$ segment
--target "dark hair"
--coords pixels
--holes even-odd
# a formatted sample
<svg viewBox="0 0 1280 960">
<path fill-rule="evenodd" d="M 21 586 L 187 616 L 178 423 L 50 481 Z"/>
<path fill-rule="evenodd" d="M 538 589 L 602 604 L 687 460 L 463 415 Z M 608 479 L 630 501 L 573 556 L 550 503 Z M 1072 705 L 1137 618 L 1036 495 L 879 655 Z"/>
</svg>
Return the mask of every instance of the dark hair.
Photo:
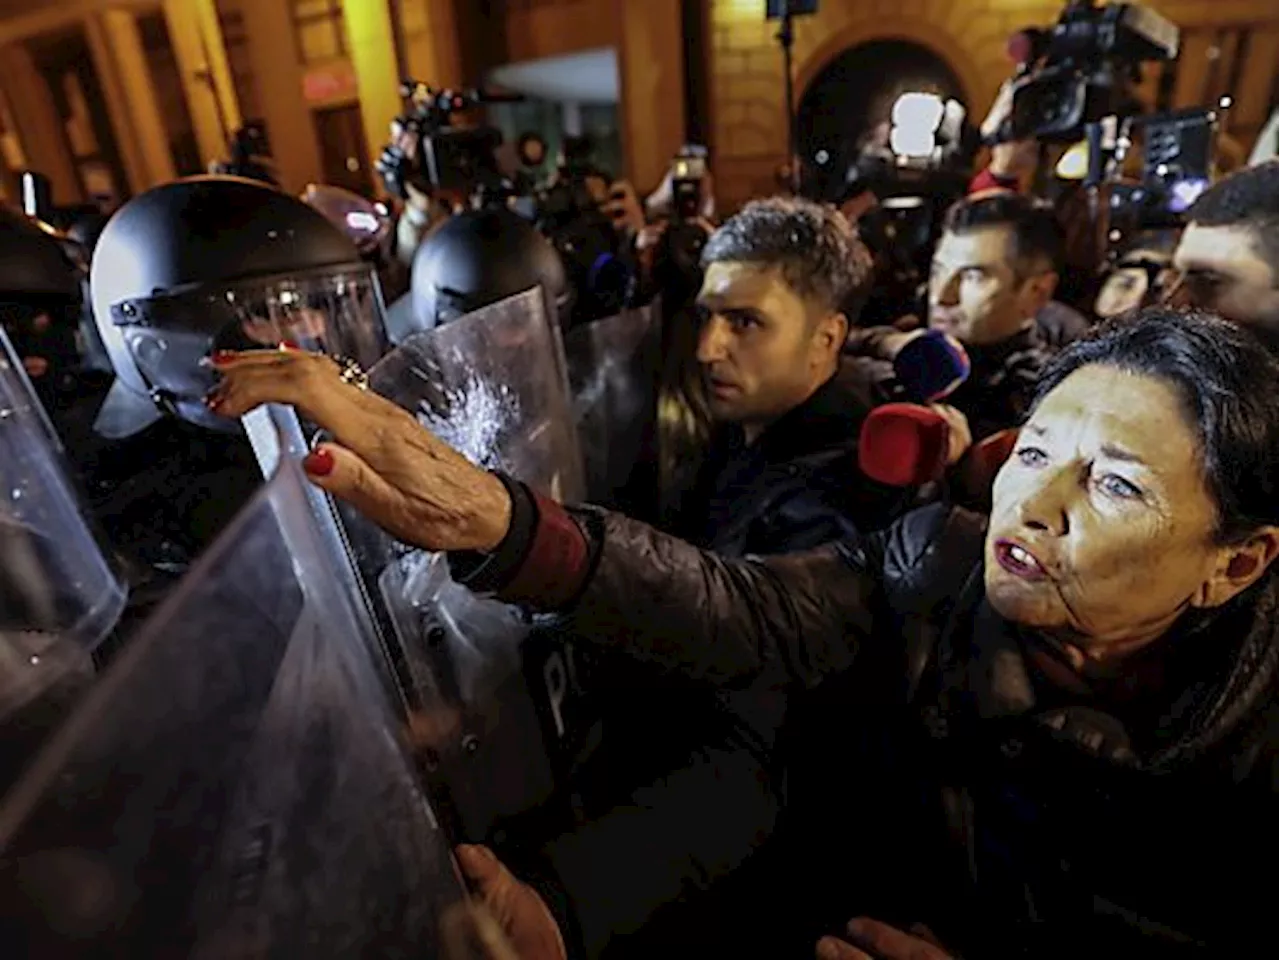
<svg viewBox="0 0 1280 960">
<path fill-rule="evenodd" d="M 835 209 L 802 198 L 776 197 L 747 203 L 740 212 L 725 222 L 709 239 L 700 258 L 704 267 L 719 262 L 745 263 L 777 267 L 788 285 L 799 295 L 833 311 L 843 311 L 848 304 L 858 302 L 871 283 L 873 266 L 871 256 L 846 219 Z"/>
<path fill-rule="evenodd" d="M 946 232 L 960 232 L 994 226 L 1010 228 L 1012 236 L 1012 253 L 1016 272 L 1021 275 L 1044 269 L 1057 270 L 1062 263 L 1064 242 L 1063 231 L 1050 204 L 1013 193 L 997 193 L 960 201 L 950 208 L 943 223 Z"/>
<path fill-rule="evenodd" d="M 1146 251 L 1171 257 L 1176 249 L 1181 233 L 1179 229 L 1154 229 L 1142 231 L 1133 235 L 1126 240 L 1118 252 L 1116 260 L 1120 262 L 1133 254 Z"/>
<path fill-rule="evenodd" d="M 1199 443 L 1205 483 L 1218 508 L 1218 538 L 1225 543 L 1238 542 L 1263 525 L 1277 524 L 1278 369 L 1276 361 L 1252 333 L 1209 313 L 1153 306 L 1116 321 L 1104 323 L 1063 350 L 1044 371 L 1033 408 L 1075 371 L 1096 364 L 1158 379 L 1177 389 L 1189 424 L 1194 427 Z"/>
<path fill-rule="evenodd" d="M 1277 272 L 1279 242 L 1277 236 L 1280 219 L 1277 208 L 1280 201 L 1280 162 L 1272 160 L 1234 173 L 1219 181 L 1199 196 L 1186 213 L 1188 220 L 1196 225 L 1208 227 L 1234 227 L 1247 229 L 1252 233 L 1253 247 L 1270 265 L 1274 276 Z"/>
</svg>

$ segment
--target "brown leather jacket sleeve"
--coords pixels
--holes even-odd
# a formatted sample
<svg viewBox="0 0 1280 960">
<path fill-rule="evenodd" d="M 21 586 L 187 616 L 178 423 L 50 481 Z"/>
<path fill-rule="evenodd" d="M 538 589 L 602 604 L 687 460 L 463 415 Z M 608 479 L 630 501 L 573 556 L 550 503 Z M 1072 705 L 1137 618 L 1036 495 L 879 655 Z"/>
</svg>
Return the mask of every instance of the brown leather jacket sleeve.
<svg viewBox="0 0 1280 960">
<path fill-rule="evenodd" d="M 789 680 L 810 684 L 849 665 L 859 641 L 870 635 L 879 592 L 878 567 L 861 552 L 833 546 L 799 554 L 764 559 L 726 560 L 617 514 L 577 509 L 574 513 L 596 543 L 594 566 L 569 614 L 577 633 L 625 649 L 629 655 L 690 676 L 722 685 L 749 679 L 766 670 L 783 672 Z"/>
</svg>

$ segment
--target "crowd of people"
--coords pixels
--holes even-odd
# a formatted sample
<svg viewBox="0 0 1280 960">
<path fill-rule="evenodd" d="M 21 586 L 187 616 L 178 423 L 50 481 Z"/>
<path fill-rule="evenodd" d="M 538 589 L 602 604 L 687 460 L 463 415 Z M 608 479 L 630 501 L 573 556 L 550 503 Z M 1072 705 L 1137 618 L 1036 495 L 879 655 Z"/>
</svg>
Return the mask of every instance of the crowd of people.
<svg viewBox="0 0 1280 960">
<path fill-rule="evenodd" d="M 669 293 L 653 423 L 634 476 L 663 490 L 615 490 L 604 507 L 560 503 L 516 477 L 476 466 L 337 360 L 336 340 L 377 353 L 388 332 L 261 317 L 189 363 L 188 379 L 150 374 L 139 333 L 106 345 L 136 367 L 133 399 L 147 414 L 123 439 L 166 423 L 184 452 L 175 470 L 201 473 L 178 505 L 157 481 L 121 508 L 120 446 L 71 451 L 114 541 L 141 544 L 135 562 L 179 574 L 251 493 L 240 480 L 254 469 L 242 437 L 217 429 L 268 403 L 289 404 L 325 434 L 303 461 L 309 480 L 413 547 L 446 553 L 456 583 L 557 620 L 565 634 L 600 658 L 603 746 L 572 778 L 581 816 L 571 829 L 460 845 L 456 858 L 500 938 L 490 955 L 535 960 L 696 953 L 931 960 L 1008 957 L 1237 955 L 1257 951 L 1276 891 L 1268 860 L 1276 813 L 1277 509 L 1278 169 L 1273 160 L 1225 176 L 1190 206 L 1184 227 L 1138 233 L 1107 261 L 1087 303 L 1059 300 L 1067 243 L 1055 210 L 989 167 L 945 216 L 918 312 L 890 326 L 865 326 L 859 313 L 877 283 L 876 264 L 853 222 L 835 206 L 787 195 L 755 200 L 717 226 L 703 202 L 697 283 Z M 39 396 L 71 446 L 90 433 L 61 375 L 74 329 L 41 305 L 5 313 L 5 328 Z M 859 458 L 868 419 L 910 399 L 945 428 L 940 472 L 907 484 L 887 484 Z M 596 200 L 640 253 L 660 243 L 662 196 L 646 211 L 632 189 L 600 182 Z M 963 362 L 955 381 L 920 396 L 898 360 L 928 337 Z M 155 331 L 187 322 L 193 308 L 140 291 L 116 297 L 101 330 L 131 326 L 130 302 Z M 407 264 L 448 213 L 413 195 L 393 236 Z M 168 532 L 214 513 L 179 551 Z M 227 303 L 249 304 L 251 287 L 222 287 Z M 676 448 L 681 470 L 651 469 Z M 544 262 L 533 283 L 564 283 Z M 335 246 L 329 269 L 354 270 Z M 112 377 L 92 386 L 95 411 Z"/>
<path fill-rule="evenodd" d="M 1247 950 L 1260 934 L 1249 920 L 1276 891 L 1256 879 L 1253 846 L 1274 820 L 1275 760 L 1276 164 L 1236 172 L 1203 195 L 1154 276 L 1140 244 L 1120 259 L 1102 291 L 1110 320 L 1097 327 L 1053 300 L 1062 240 L 1050 210 L 1009 190 L 968 197 L 950 212 L 933 258 L 926 324 L 963 344 L 973 372 L 945 401 L 961 446 L 1016 427 L 1017 443 L 995 478 L 987 516 L 958 509 L 944 492 L 903 494 L 858 476 L 850 450 L 863 418 L 894 391 L 885 363 L 913 334 L 857 328 L 842 306 L 872 279 L 855 231 L 835 210 L 791 197 L 752 202 L 712 234 L 704 250 L 695 353 L 712 429 L 700 470 L 676 517 L 660 531 L 614 513 L 558 505 L 512 478 L 481 472 L 395 410 L 340 386 L 328 361 L 300 352 L 224 357 L 215 409 L 236 416 L 265 401 L 293 403 L 334 437 L 307 460 L 312 479 L 414 545 L 448 552 L 459 583 L 571 619 L 574 635 L 627 663 L 605 731 L 628 762 L 612 772 L 605 813 L 536 850 L 516 850 L 518 880 L 485 848 L 463 848 L 460 862 L 491 902 L 521 956 L 646 955 L 676 945 L 771 955 L 837 929 L 841 909 L 866 915 L 817 945 L 820 957 L 1058 956 L 1105 948 L 1130 956 Z M 1148 282 L 1116 290 L 1135 268 Z"/>
</svg>

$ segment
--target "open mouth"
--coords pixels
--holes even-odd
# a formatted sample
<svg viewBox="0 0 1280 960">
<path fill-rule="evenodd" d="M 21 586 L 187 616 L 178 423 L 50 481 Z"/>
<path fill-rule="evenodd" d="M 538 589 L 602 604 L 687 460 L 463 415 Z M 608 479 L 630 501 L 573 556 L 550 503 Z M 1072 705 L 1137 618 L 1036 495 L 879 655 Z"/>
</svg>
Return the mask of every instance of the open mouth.
<svg viewBox="0 0 1280 960">
<path fill-rule="evenodd" d="M 1035 556 L 1023 546 L 1013 541 L 1001 539 L 995 543 L 995 555 L 997 562 L 1003 570 L 1020 579 L 1033 582 L 1048 579 L 1048 574 Z"/>
<path fill-rule="evenodd" d="M 737 392 L 738 388 L 735 384 L 713 378 L 709 378 L 707 382 L 709 388 L 714 395 L 722 397 L 728 396 Z"/>
</svg>

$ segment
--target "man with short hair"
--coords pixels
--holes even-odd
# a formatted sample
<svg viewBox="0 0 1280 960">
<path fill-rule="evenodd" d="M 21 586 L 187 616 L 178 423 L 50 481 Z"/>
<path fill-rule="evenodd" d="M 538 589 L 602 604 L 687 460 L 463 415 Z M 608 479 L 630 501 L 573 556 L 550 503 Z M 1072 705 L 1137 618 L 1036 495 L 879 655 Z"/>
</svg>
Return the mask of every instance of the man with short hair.
<svg viewBox="0 0 1280 960">
<path fill-rule="evenodd" d="M 863 374 L 864 366 L 840 358 L 849 323 L 841 308 L 863 295 L 871 279 L 870 256 L 838 212 L 802 199 L 777 198 L 750 203 L 710 237 L 701 258 L 706 275 L 697 300 L 696 362 L 714 425 L 701 468 L 670 532 L 726 556 L 777 554 L 818 546 L 875 526 L 887 525 L 909 506 L 910 492 L 876 487 L 857 472 L 857 444 L 862 421 L 875 402 L 875 386 Z M 602 705 L 600 748 L 574 775 L 587 823 L 547 844 L 541 855 L 572 898 L 589 954 L 612 957 L 659 956 L 680 950 L 690 933 L 735 916 L 737 871 L 772 832 L 783 796 L 780 733 L 795 691 L 778 670 L 767 670 L 748 684 L 721 691 L 649 670 L 628 660 L 607 658 L 597 665 L 592 686 Z"/>
<path fill-rule="evenodd" d="M 1168 296 L 1169 303 L 1212 311 L 1254 331 L 1274 353 L 1277 349 L 1277 325 L 1280 314 L 1280 272 L 1277 267 L 1280 188 L 1280 165 L 1275 160 L 1236 172 L 1217 183 L 1198 198 L 1188 212 L 1188 223 L 1172 259 L 1178 278 Z"/>
<path fill-rule="evenodd" d="M 969 197 L 950 208 L 933 259 L 928 287 L 928 325 L 958 340 L 971 358 L 969 378 L 945 401 L 967 417 L 974 442 L 1019 424 L 1035 392 L 1040 372 L 1051 355 L 1086 330 L 1084 322 L 1048 324 L 1046 314 L 1074 311 L 1053 301 L 1064 239 L 1051 207 L 1018 194 L 1000 191 Z M 890 360 L 912 335 L 887 328 L 856 331 L 848 345 L 850 352 Z"/>
<path fill-rule="evenodd" d="M 684 538 L 727 554 L 786 552 L 823 543 L 854 527 L 887 523 L 880 491 L 856 480 L 855 452 L 862 419 L 880 397 L 863 367 L 840 357 L 850 324 L 844 310 L 864 298 L 871 279 L 871 257 L 843 217 L 832 209 L 796 198 L 778 198 L 750 203 L 711 237 L 703 253 L 704 281 L 696 302 L 700 324 L 696 352 L 709 411 L 715 425 L 701 473 L 676 526 Z"/>
</svg>

